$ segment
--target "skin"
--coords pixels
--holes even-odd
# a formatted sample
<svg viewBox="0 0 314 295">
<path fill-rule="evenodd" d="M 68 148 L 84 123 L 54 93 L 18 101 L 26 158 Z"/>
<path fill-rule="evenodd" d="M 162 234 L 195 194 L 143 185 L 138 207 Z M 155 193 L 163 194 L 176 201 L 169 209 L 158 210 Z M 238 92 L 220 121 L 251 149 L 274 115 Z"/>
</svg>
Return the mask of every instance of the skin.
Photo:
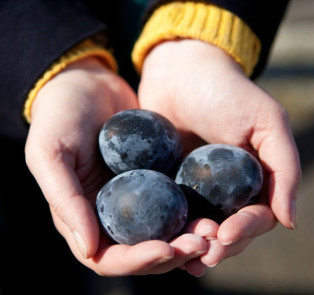
<svg viewBox="0 0 314 295">
<path fill-rule="evenodd" d="M 94 210 L 96 195 L 100 189 L 112 176 L 103 163 L 97 145 L 98 133 L 104 122 L 115 113 L 124 109 L 138 108 L 136 96 L 126 82 L 104 66 L 101 62 L 93 58 L 87 58 L 73 64 L 49 81 L 41 90 L 32 106 L 32 120 L 25 148 L 26 162 L 49 204 L 54 223 L 57 229 L 65 239 L 76 258 L 85 265 L 99 274 L 105 276 L 116 276 L 167 272 L 206 252 L 208 248 L 206 241 L 201 237 L 205 235 L 216 236 L 217 228 L 213 221 L 208 220 L 207 224 L 212 225 L 209 232 L 202 232 L 203 228 L 188 232 L 168 243 L 160 241 L 147 241 L 134 246 L 120 245 L 114 245 L 100 230 Z"/>
<path fill-rule="evenodd" d="M 162 42 L 152 50 L 145 60 L 137 99 L 135 94 L 125 81 L 109 70 L 97 59 L 89 58 L 76 62 L 49 81 L 41 90 L 32 106 L 32 120 L 25 150 L 27 164 L 47 199 L 56 228 L 65 239 L 76 258 L 88 267 L 103 276 L 115 276 L 157 273 L 164 273 L 178 267 L 195 276 L 201 276 L 208 266 L 213 266 L 231 256 L 241 253 L 252 239 L 274 227 L 277 219 L 286 228 L 296 227 L 296 215 L 295 202 L 301 174 L 298 156 L 286 112 L 272 97 L 249 80 L 235 62 L 221 50 L 209 44 L 193 40 Z M 147 241 L 134 246 L 115 245 L 100 231 L 94 211 L 96 193 L 111 176 L 102 163 L 97 146 L 97 137 L 102 124 L 116 112 L 137 107 L 149 109 L 165 116 L 179 129 L 183 136 L 185 153 L 205 142 L 217 142 L 242 146 L 259 157 L 265 169 L 266 180 L 260 203 L 246 207 L 219 225 L 210 219 L 199 219 L 188 224 L 184 234 L 168 243 L 157 241 Z"/>
<path fill-rule="evenodd" d="M 200 140 L 211 143 L 223 143 L 239 146 L 247 150 L 259 158 L 265 170 L 265 181 L 260 203 L 246 207 L 230 217 L 222 223 L 218 230 L 216 239 L 209 242 L 209 250 L 200 259 L 204 266 L 214 266 L 230 256 L 238 254 L 244 250 L 252 239 L 274 227 L 277 220 L 285 227 L 289 229 L 296 229 L 296 204 L 297 192 L 301 177 L 301 172 L 298 153 L 291 130 L 287 113 L 280 104 L 273 99 L 270 95 L 245 76 L 240 66 L 222 50 L 209 44 L 195 40 L 180 40 L 161 43 L 153 49 L 145 59 L 139 91 L 139 99 L 140 107 L 158 112 L 168 118 L 184 134 L 186 153 L 198 145 Z M 203 266 L 197 259 L 186 264 L 186 269 L 197 268 L 200 273 Z"/>
</svg>

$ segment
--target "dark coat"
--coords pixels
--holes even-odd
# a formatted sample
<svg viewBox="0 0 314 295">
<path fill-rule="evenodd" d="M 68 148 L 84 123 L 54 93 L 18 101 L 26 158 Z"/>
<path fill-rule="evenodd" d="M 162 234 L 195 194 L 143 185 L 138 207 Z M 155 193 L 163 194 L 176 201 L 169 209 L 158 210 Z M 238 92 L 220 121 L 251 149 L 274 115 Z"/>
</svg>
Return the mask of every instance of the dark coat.
<svg viewBox="0 0 314 295">
<path fill-rule="evenodd" d="M 79 42 L 102 31 L 108 36 L 119 65 L 119 72 L 136 88 L 138 77 L 132 67 L 130 55 L 133 45 L 140 31 L 142 19 L 145 21 L 155 7 L 167 1 L 125 0 L 0 0 L 0 168 L 0 251 L 2 255 L 0 263 L 0 294 L 70 294 L 83 295 L 106 294 L 111 291 L 111 287 L 128 288 L 128 293 L 137 295 L 146 294 L 191 294 L 196 295 L 205 294 L 196 278 L 178 270 L 162 275 L 112 279 L 101 278 L 76 261 L 62 237 L 58 234 L 53 225 L 47 204 L 37 184 L 25 164 L 23 150 L 28 127 L 21 116 L 25 99 L 35 83 L 52 63 L 65 52 Z M 215 3 L 232 11 L 248 23 L 261 40 L 263 46 L 259 63 L 253 77 L 259 73 L 264 66 L 276 31 L 288 2 L 284 0 L 269 1 L 265 0 L 210 0 Z"/>
<path fill-rule="evenodd" d="M 132 67 L 130 56 L 133 44 L 140 30 L 141 24 L 157 6 L 170 1 L 120 0 L 111 1 L 101 0 L 21 0 L 17 1 L 3 0 L 0 4 L 0 135 L 17 139 L 25 139 L 28 127 L 21 116 L 25 98 L 37 80 L 53 62 L 65 52 L 76 44 L 84 39 L 102 31 L 109 35 L 110 44 L 115 50 L 115 54 L 119 63 L 120 73 L 136 88 L 138 78 Z M 267 1 L 237 0 L 211 0 L 210 2 L 226 8 L 241 17 L 253 30 L 261 40 L 262 48 L 260 59 L 252 78 L 256 77 L 265 66 L 266 60 L 278 26 L 283 16 L 288 0 Z"/>
</svg>

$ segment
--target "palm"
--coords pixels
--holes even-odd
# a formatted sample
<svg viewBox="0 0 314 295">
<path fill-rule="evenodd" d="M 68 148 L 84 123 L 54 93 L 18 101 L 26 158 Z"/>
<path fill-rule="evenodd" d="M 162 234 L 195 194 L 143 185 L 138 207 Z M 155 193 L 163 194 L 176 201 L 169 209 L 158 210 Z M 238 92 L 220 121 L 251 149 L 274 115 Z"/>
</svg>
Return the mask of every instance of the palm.
<svg viewBox="0 0 314 295">
<path fill-rule="evenodd" d="M 177 42 L 165 42 L 153 49 L 146 59 L 144 64 L 139 92 L 139 101 L 142 108 L 153 110 L 162 114 L 171 120 L 183 134 L 186 152 L 205 142 L 230 144 L 243 147 L 258 156 L 266 171 L 269 181 L 265 182 L 267 186 L 264 191 L 270 207 L 261 204 L 247 207 L 241 210 L 242 215 L 236 214 L 227 219 L 220 227 L 218 231 L 218 238 L 220 242 L 216 243 L 216 255 L 216 259 L 208 255 L 204 259 L 207 265 L 214 261 L 233 255 L 242 251 L 252 238 L 272 228 L 275 223 L 274 214 L 284 226 L 291 228 L 295 222 L 291 200 L 295 199 L 300 173 L 298 157 L 285 111 L 274 99 L 244 76 L 239 66 L 221 50 L 209 44 L 191 40 L 184 40 Z M 223 244 L 229 244 L 233 244 L 227 247 Z"/>
<path fill-rule="evenodd" d="M 167 117 L 183 132 L 193 133 L 200 137 L 207 142 L 221 142 L 246 147 L 252 149 L 252 145 L 256 150 L 261 139 L 252 139 L 253 131 L 264 131 L 269 123 L 264 115 L 265 113 L 281 111 L 279 105 L 268 95 L 245 77 L 235 63 L 228 59 L 223 66 L 217 67 L 212 59 L 199 56 L 187 59 L 184 54 L 181 61 L 177 54 L 175 59 L 170 60 L 173 64 L 169 65 L 162 70 L 160 63 L 158 69 L 154 71 L 154 56 L 147 58 L 147 70 L 144 69 L 142 81 L 139 92 L 140 104 L 142 108 L 154 109 Z"/>
<path fill-rule="evenodd" d="M 170 244 L 160 241 L 147 241 L 134 246 L 120 245 L 113 245 L 106 235 L 100 233 L 95 211 L 95 198 L 102 185 L 112 176 L 105 166 L 98 149 L 98 134 L 104 122 L 115 113 L 124 109 L 138 108 L 136 96 L 127 83 L 107 69 L 98 61 L 94 59 L 87 59 L 77 62 L 46 84 L 39 93 L 32 107 L 32 121 L 25 151 L 27 163 L 48 201 L 56 228 L 66 240 L 77 259 L 96 272 L 105 275 L 118 275 L 156 273 L 162 273 L 182 265 L 188 260 L 198 256 L 207 249 L 206 241 L 197 234 L 204 227 L 198 225 L 189 232 L 197 233 L 184 235 L 172 240 Z M 213 225 L 210 231 L 206 230 L 205 235 L 216 235 L 216 229 Z"/>
</svg>

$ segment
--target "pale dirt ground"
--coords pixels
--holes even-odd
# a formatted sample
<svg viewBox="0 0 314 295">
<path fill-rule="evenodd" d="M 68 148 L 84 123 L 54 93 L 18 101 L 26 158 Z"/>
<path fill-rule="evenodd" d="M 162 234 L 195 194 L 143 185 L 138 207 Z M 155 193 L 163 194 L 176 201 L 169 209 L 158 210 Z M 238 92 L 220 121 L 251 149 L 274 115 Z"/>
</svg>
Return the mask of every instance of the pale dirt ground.
<svg viewBox="0 0 314 295">
<path fill-rule="evenodd" d="M 298 230 L 290 231 L 278 226 L 272 231 L 258 238 L 240 255 L 230 259 L 213 269 L 209 269 L 201 280 L 202 284 L 211 289 L 219 290 L 218 294 L 224 290 L 231 294 L 279 294 L 300 294 L 307 295 L 314 294 L 314 158 L 314 0 L 295 0 L 291 3 L 284 21 L 279 31 L 266 72 L 258 81 L 260 85 L 276 98 L 288 110 L 297 145 L 299 149 L 303 173 L 303 181 L 299 192 L 298 211 Z"/>
</svg>

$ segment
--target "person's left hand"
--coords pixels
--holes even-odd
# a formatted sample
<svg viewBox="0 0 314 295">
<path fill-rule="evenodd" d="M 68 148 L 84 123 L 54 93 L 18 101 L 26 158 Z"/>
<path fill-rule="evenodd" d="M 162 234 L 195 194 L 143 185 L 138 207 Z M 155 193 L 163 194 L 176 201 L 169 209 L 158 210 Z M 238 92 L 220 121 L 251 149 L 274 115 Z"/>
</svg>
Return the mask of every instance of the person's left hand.
<svg viewBox="0 0 314 295">
<path fill-rule="evenodd" d="M 161 114 L 168 118 L 181 132 L 184 142 L 185 154 L 203 143 L 223 143 L 242 147 L 259 157 L 265 171 L 264 185 L 259 203 L 245 207 L 235 214 L 226 219 L 219 227 L 216 238 L 208 242 L 209 250 L 199 259 L 192 260 L 183 266 L 191 274 L 198 275 L 203 272 L 207 266 L 214 266 L 229 257 L 242 252 L 253 239 L 274 227 L 277 219 L 284 226 L 289 229 L 296 227 L 296 209 L 295 205 L 297 190 L 300 180 L 301 173 L 297 151 L 289 124 L 287 113 L 272 97 L 247 78 L 237 63 L 222 50 L 212 45 L 196 40 L 166 41 L 158 45 L 149 53 L 144 62 L 139 90 L 139 102 L 141 108 L 151 110 Z"/>
</svg>

